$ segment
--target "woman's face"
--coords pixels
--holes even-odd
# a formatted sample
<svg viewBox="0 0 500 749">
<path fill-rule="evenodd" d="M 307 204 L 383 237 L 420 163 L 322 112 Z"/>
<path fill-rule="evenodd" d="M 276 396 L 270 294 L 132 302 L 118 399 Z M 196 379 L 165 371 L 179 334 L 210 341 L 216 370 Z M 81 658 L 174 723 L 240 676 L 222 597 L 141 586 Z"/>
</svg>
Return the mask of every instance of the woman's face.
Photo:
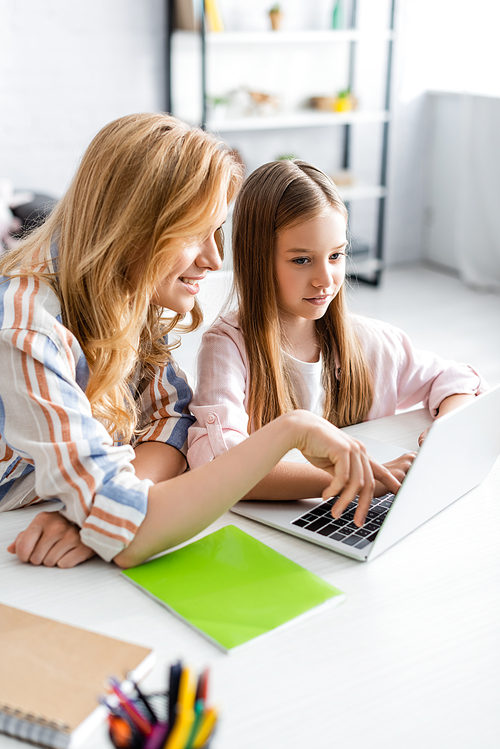
<svg viewBox="0 0 500 749">
<path fill-rule="evenodd" d="M 345 217 L 335 209 L 329 207 L 319 216 L 286 229 L 277 235 L 275 253 L 275 268 L 278 290 L 278 302 L 285 322 L 296 323 L 320 319 L 324 314 L 342 286 L 345 277 L 346 221 Z"/>
<path fill-rule="evenodd" d="M 206 276 L 209 270 L 219 270 L 222 263 L 219 251 L 215 239 L 215 234 L 225 221 L 227 216 L 227 207 L 225 203 L 210 226 L 205 239 L 196 240 L 191 243 L 182 238 L 173 241 L 171 245 L 173 251 L 176 255 L 175 263 L 169 270 L 168 274 L 158 283 L 152 297 L 153 303 L 180 314 L 188 313 L 193 309 L 195 298 L 200 288 L 199 284 Z"/>
</svg>

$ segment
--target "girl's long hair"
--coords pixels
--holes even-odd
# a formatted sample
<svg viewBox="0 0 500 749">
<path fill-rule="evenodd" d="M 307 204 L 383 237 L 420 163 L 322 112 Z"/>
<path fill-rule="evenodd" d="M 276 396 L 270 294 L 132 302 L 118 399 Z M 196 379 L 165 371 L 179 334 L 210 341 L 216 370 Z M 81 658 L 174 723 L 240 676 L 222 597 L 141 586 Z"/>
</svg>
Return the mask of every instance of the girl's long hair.
<svg viewBox="0 0 500 749">
<path fill-rule="evenodd" d="M 179 253 L 179 237 L 189 242 L 205 238 L 224 201 L 233 199 L 241 183 L 241 168 L 226 146 L 198 128 L 192 128 L 167 114 L 131 114 L 108 124 L 93 139 L 68 190 L 44 224 L 13 249 L 0 264 L 0 272 L 8 276 L 32 275 L 49 284 L 60 299 L 63 323 L 79 341 L 89 365 L 90 375 L 86 391 L 94 416 L 100 419 L 114 438 L 129 441 L 136 427 L 137 416 L 131 382 L 139 360 L 145 373 L 169 360 L 170 354 L 164 336 L 184 318 L 178 314 L 166 321 L 163 309 L 150 301 L 159 281 L 168 275 Z M 196 328 L 202 320 L 201 310 L 195 305 L 188 330 Z M 140 277 L 131 284 L 132 267 L 141 264 Z"/>
<path fill-rule="evenodd" d="M 285 340 L 277 298 L 277 282 L 275 272 L 275 247 L 277 234 L 290 227 L 317 217 L 329 206 L 347 219 L 347 211 L 333 182 L 323 172 L 304 161 L 286 160 L 265 164 L 252 173 L 245 182 L 235 204 L 232 243 L 234 267 L 234 281 L 239 307 L 239 324 L 244 337 L 250 370 L 248 408 L 250 429 L 255 430 L 282 414 L 298 407 L 286 358 L 281 351 Z M 363 421 L 370 409 L 373 398 L 371 379 L 363 350 L 353 330 L 346 307 L 343 285 L 323 317 L 315 322 L 319 346 L 322 354 L 322 381 L 325 391 L 324 417 L 339 427 Z M 337 357 L 341 372 L 336 373 Z"/>
</svg>

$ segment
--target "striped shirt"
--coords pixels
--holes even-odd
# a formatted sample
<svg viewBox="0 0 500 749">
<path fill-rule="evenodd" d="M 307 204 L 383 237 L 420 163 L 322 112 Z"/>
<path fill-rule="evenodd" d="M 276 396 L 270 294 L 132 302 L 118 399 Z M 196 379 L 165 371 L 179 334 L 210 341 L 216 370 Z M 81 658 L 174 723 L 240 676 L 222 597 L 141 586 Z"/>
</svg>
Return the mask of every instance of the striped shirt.
<svg viewBox="0 0 500 749">
<path fill-rule="evenodd" d="M 47 284 L 33 277 L 25 276 L 11 279 L 0 278 L 0 511 L 8 510 L 45 499 L 58 499 L 65 505 L 60 514 L 79 526 L 82 542 L 108 561 L 128 545 L 145 517 L 150 479 L 138 480 L 131 463 L 135 456 L 132 445 L 114 443 L 102 423 L 93 417 L 90 404 L 85 394 L 89 373 L 87 362 L 78 340 L 61 322 L 61 309 L 57 295 Z M 172 360 L 157 369 L 147 382 L 135 382 L 139 415 L 138 427 L 145 430 L 135 442 L 158 441 L 171 445 L 185 454 L 188 428 L 193 420 L 188 409 L 192 394 L 183 373 Z"/>
</svg>

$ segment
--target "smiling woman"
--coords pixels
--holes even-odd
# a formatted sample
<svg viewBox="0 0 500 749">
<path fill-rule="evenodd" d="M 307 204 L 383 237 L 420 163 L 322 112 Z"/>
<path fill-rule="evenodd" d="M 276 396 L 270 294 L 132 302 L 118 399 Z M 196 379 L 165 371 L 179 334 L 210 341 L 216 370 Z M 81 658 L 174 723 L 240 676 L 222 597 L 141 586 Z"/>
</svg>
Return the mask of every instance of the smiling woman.
<svg viewBox="0 0 500 749">
<path fill-rule="evenodd" d="M 358 443 L 309 413 L 285 414 L 227 456 L 196 471 L 184 473 L 187 433 L 193 419 L 188 408 L 192 391 L 172 357 L 167 334 L 190 311 L 193 329 L 202 319 L 196 300 L 201 279 L 221 265 L 219 229 L 241 182 L 241 168 L 227 147 L 210 135 L 161 113 L 126 116 L 107 125 L 92 141 L 67 192 L 44 225 L 8 254 L 0 265 L 0 458 L 0 512 L 51 498 L 62 501 L 60 512 L 41 512 L 8 548 L 23 561 L 50 566 L 72 567 L 95 553 L 126 567 L 190 538 L 248 492 L 291 447 L 298 447 L 329 475 L 328 492 L 370 493 L 374 475 L 387 481 L 388 489 L 399 485 L 386 470 L 369 461 Z"/>
</svg>

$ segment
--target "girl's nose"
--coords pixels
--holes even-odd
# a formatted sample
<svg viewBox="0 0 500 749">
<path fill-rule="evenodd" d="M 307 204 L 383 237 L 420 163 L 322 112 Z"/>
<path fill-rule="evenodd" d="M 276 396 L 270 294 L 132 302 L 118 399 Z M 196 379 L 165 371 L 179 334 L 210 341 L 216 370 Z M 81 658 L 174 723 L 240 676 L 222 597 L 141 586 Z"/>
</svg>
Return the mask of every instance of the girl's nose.
<svg viewBox="0 0 500 749">
<path fill-rule="evenodd" d="M 319 267 L 312 282 L 315 287 L 320 288 L 326 288 L 330 286 L 331 282 L 331 276 L 330 269 L 326 266 L 319 269 Z"/>
</svg>

